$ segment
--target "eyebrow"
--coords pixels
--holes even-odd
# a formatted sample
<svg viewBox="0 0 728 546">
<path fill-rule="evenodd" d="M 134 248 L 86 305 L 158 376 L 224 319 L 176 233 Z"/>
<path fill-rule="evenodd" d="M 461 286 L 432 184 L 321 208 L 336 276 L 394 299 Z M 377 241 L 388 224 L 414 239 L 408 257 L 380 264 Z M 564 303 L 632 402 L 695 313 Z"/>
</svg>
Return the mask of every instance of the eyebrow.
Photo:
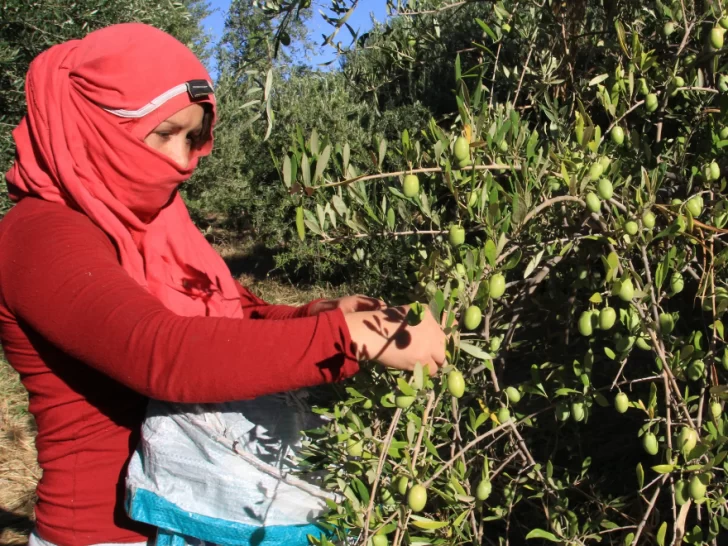
<svg viewBox="0 0 728 546">
<path fill-rule="evenodd" d="M 186 129 L 186 127 L 175 122 L 170 121 L 166 120 L 162 122 L 158 127 L 162 127 L 165 129 L 174 129 L 179 130 Z M 200 123 L 191 130 L 201 130 L 203 127 L 203 123 Z"/>
</svg>

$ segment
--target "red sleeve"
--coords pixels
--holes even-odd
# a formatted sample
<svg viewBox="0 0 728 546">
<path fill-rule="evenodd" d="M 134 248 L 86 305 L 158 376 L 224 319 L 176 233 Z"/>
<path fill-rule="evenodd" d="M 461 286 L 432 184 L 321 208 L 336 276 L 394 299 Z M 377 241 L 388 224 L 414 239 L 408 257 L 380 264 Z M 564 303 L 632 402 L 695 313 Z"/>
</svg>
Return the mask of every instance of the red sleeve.
<svg viewBox="0 0 728 546">
<path fill-rule="evenodd" d="M 351 350 L 350 336 L 341 311 L 331 311 L 312 317 L 276 320 L 260 320 L 205 317 L 181 317 L 168 310 L 153 296 L 131 279 L 118 263 L 114 246 L 106 236 L 83 215 L 53 204 L 44 204 L 33 209 L 41 213 L 5 219 L 6 224 L 0 235 L 0 299 L 11 312 L 62 351 L 146 396 L 167 401 L 190 403 L 219 402 L 250 398 L 343 379 L 358 371 L 358 364 Z"/>
<path fill-rule="evenodd" d="M 279 319 L 308 317 L 311 305 L 322 300 L 318 299 L 299 307 L 284 305 L 272 305 L 255 295 L 240 283 L 236 281 L 241 302 L 245 315 L 251 318 L 268 319 Z"/>
</svg>

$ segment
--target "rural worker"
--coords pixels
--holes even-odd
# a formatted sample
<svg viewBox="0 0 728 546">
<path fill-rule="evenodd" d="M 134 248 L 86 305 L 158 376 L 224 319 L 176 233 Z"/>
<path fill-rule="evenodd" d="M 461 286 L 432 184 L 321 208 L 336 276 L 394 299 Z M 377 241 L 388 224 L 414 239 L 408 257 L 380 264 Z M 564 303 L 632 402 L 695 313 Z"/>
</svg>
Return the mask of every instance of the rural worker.
<svg viewBox="0 0 728 546">
<path fill-rule="evenodd" d="M 358 371 L 360 360 L 371 359 L 391 368 L 412 369 L 417 361 L 428 365 L 433 374 L 445 360 L 445 335 L 429 313 L 417 326 L 405 321 L 406 308 L 382 308 L 376 299 L 359 296 L 314 301 L 300 308 L 267 304 L 240 286 L 191 220 L 177 189 L 193 174 L 199 158 L 210 153 L 217 108 L 209 74 L 192 52 L 171 36 L 146 25 L 125 23 L 52 47 L 33 60 L 26 81 L 27 114 L 13 133 L 17 148 L 16 161 L 6 176 L 10 196 L 17 204 L 0 222 L 0 337 L 8 362 L 20 373 L 38 429 L 36 444 L 43 475 L 37 487 L 36 528 L 30 544 L 69 546 L 154 542 L 156 528 L 129 518 L 124 507 L 127 466 L 138 444 L 149 401 L 194 405 L 256 400 L 349 377 Z"/>
</svg>

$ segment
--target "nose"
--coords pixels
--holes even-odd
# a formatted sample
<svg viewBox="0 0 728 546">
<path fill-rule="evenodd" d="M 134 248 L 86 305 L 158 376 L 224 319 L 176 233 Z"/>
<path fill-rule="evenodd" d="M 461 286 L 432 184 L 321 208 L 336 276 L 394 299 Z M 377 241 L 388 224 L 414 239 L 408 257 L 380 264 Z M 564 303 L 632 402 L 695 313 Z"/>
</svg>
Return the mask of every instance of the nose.
<svg viewBox="0 0 728 546">
<path fill-rule="evenodd" d="M 186 140 L 176 143 L 171 151 L 170 158 L 178 164 L 182 169 L 186 169 L 189 165 L 190 161 L 190 151 L 189 146 Z"/>
</svg>

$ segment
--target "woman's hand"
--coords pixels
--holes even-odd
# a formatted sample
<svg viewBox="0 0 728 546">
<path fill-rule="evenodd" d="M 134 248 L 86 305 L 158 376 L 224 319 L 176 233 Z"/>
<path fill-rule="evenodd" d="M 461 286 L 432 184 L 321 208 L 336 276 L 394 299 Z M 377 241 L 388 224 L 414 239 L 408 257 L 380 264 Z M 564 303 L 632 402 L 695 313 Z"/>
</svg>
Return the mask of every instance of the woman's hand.
<svg viewBox="0 0 728 546">
<path fill-rule="evenodd" d="M 357 312 L 346 315 L 345 319 L 348 326 L 356 354 L 359 360 L 374 360 L 388 367 L 404 370 L 413 370 L 417 363 L 427 366 L 431 375 L 435 375 L 445 363 L 446 335 L 426 306 L 421 319 L 414 320 L 409 306 L 402 306 L 373 311 Z"/>
<path fill-rule="evenodd" d="M 386 303 L 381 300 L 367 296 L 358 294 L 335 299 L 323 300 L 313 303 L 309 309 L 309 315 L 315 315 L 324 312 L 339 309 L 345 314 L 367 311 L 373 311 L 387 308 Z"/>
</svg>

